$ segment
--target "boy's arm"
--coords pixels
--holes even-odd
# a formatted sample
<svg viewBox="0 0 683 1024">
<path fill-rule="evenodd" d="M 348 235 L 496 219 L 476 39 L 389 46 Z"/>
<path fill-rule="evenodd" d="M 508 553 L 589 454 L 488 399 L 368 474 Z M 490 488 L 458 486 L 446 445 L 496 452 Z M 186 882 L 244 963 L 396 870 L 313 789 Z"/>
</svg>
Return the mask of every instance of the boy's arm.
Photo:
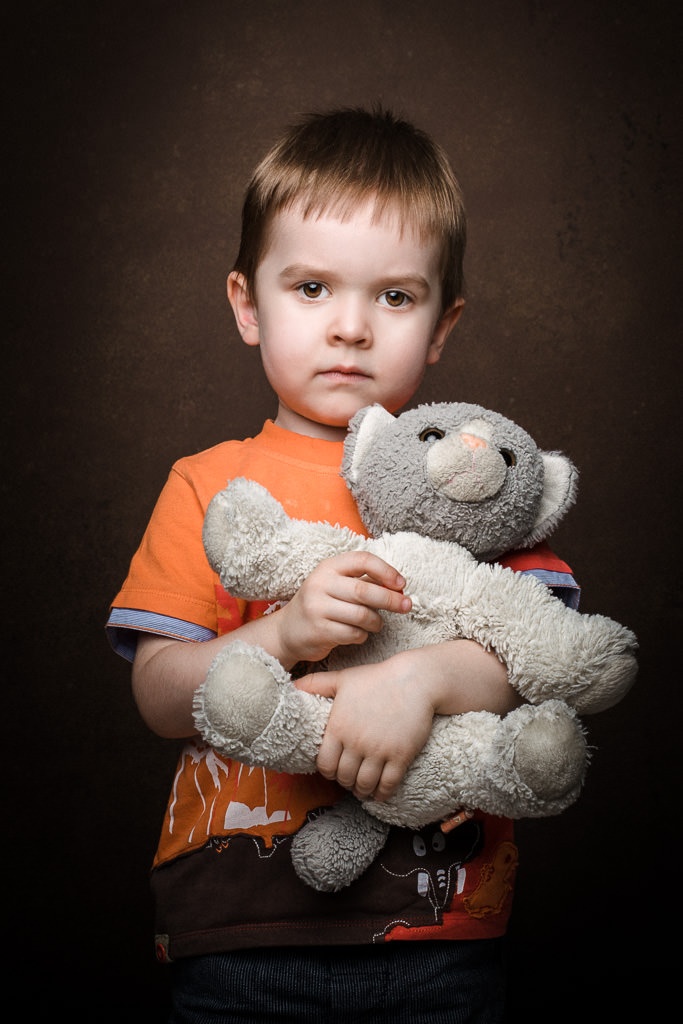
<svg viewBox="0 0 683 1024">
<path fill-rule="evenodd" d="M 335 698 L 317 761 L 318 769 L 325 778 L 335 779 L 362 799 L 372 795 L 378 800 L 386 799 L 395 792 L 409 766 L 428 738 L 434 714 L 446 715 L 485 710 L 504 715 L 522 703 L 522 699 L 508 682 L 507 669 L 494 654 L 472 641 L 461 639 L 399 653 L 380 663 L 302 677 L 296 684 L 300 689 Z"/>
<path fill-rule="evenodd" d="M 383 623 L 379 611 L 406 612 L 411 608 L 410 599 L 401 593 L 406 581 L 390 565 L 369 552 L 357 551 L 342 554 L 321 562 L 288 603 L 276 611 L 249 622 L 227 634 L 202 643 L 191 643 L 143 633 L 139 635 L 132 676 L 133 694 L 141 716 L 153 731 L 166 738 L 181 738 L 195 733 L 192 711 L 193 693 L 204 680 L 211 664 L 221 649 L 238 638 L 246 643 L 260 646 L 290 670 L 298 661 L 322 661 L 335 646 L 362 643 L 371 632 L 377 632 Z"/>
</svg>

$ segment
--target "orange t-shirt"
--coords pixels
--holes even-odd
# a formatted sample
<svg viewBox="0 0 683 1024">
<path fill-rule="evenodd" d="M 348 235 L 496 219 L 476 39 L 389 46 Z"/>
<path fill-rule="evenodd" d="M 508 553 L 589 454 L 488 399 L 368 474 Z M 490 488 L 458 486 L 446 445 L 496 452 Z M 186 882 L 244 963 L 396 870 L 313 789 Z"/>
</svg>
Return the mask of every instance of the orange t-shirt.
<svg viewBox="0 0 683 1024">
<path fill-rule="evenodd" d="M 156 900 L 159 956 L 166 959 L 256 945 L 368 943 L 400 939 L 467 939 L 503 935 L 510 911 L 517 854 L 510 821 L 480 814 L 446 835 L 437 826 L 421 830 L 392 829 L 383 852 L 359 880 L 337 894 L 318 893 L 302 883 L 294 873 L 288 854 L 292 836 L 307 820 L 342 797 L 342 789 L 318 775 L 290 775 L 247 766 L 219 755 L 200 739 L 190 739 L 181 750 L 153 865 L 152 884 Z M 264 612 L 268 603 L 239 601 L 226 593 L 206 559 L 200 535 L 209 500 L 234 477 L 244 476 L 262 483 L 294 518 L 334 523 L 366 534 L 348 487 L 339 474 L 343 451 L 342 442 L 327 442 L 284 431 L 269 420 L 256 438 L 226 442 L 177 462 L 172 468 L 123 585 L 112 605 L 107 627 L 114 649 L 131 658 L 139 631 L 199 642 L 229 631 Z M 537 549 L 507 557 L 504 564 L 539 574 L 558 587 L 575 588 L 569 568 L 541 544 Z"/>
</svg>

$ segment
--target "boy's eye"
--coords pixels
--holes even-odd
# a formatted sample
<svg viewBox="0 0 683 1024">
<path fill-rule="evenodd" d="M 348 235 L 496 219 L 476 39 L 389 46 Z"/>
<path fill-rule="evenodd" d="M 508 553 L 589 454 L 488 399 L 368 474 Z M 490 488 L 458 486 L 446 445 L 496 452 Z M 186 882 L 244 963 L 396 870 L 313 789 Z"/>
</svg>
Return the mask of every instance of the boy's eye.
<svg viewBox="0 0 683 1024">
<path fill-rule="evenodd" d="M 400 308 L 409 304 L 411 301 L 410 297 L 405 293 L 399 290 L 388 290 L 380 295 L 380 302 L 383 302 L 391 308 Z"/>
<path fill-rule="evenodd" d="M 322 283 L 315 281 L 309 281 L 301 284 L 297 287 L 297 291 L 307 299 L 316 299 L 326 294 L 327 290 Z"/>
</svg>

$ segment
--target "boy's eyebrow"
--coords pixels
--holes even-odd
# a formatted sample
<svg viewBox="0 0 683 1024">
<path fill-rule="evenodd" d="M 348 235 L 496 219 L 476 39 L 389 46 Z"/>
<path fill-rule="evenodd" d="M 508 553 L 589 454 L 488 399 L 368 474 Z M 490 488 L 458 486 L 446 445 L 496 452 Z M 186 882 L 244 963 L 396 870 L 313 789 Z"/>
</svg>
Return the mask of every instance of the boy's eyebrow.
<svg viewBox="0 0 683 1024">
<path fill-rule="evenodd" d="M 421 274 L 408 272 L 404 274 L 386 275 L 372 283 L 378 288 L 409 288 L 415 291 L 426 292 L 431 291 L 429 281 Z M 283 268 L 278 275 L 280 279 L 286 280 L 307 279 L 316 280 L 320 278 L 327 279 L 334 279 L 337 275 L 321 268 L 302 263 L 294 263 Z"/>
<path fill-rule="evenodd" d="M 311 265 L 300 263 L 295 263 L 285 267 L 279 272 L 278 277 L 282 279 L 292 279 L 309 277 L 313 278 L 320 274 L 320 270 L 314 269 Z"/>
</svg>

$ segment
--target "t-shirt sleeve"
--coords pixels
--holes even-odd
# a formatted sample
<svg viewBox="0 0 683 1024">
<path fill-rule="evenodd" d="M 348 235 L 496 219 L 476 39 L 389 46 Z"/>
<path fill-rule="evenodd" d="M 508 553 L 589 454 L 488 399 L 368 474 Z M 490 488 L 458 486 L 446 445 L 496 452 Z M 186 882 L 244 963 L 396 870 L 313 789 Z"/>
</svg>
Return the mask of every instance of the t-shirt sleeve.
<svg viewBox="0 0 683 1024">
<path fill-rule="evenodd" d="M 533 575 L 546 585 L 565 605 L 576 610 L 579 606 L 581 591 L 568 564 L 558 557 L 544 541 L 527 550 L 513 551 L 500 558 L 500 564 L 513 569 L 514 571 Z"/>
<path fill-rule="evenodd" d="M 138 632 L 148 632 L 183 640 L 207 640 L 216 635 L 216 587 L 219 580 L 207 562 L 202 542 L 202 529 L 205 510 L 192 482 L 174 465 L 161 492 L 138 549 L 132 559 L 127 577 L 112 604 L 106 627 L 107 634 L 114 650 L 130 660 L 134 655 Z"/>
</svg>

